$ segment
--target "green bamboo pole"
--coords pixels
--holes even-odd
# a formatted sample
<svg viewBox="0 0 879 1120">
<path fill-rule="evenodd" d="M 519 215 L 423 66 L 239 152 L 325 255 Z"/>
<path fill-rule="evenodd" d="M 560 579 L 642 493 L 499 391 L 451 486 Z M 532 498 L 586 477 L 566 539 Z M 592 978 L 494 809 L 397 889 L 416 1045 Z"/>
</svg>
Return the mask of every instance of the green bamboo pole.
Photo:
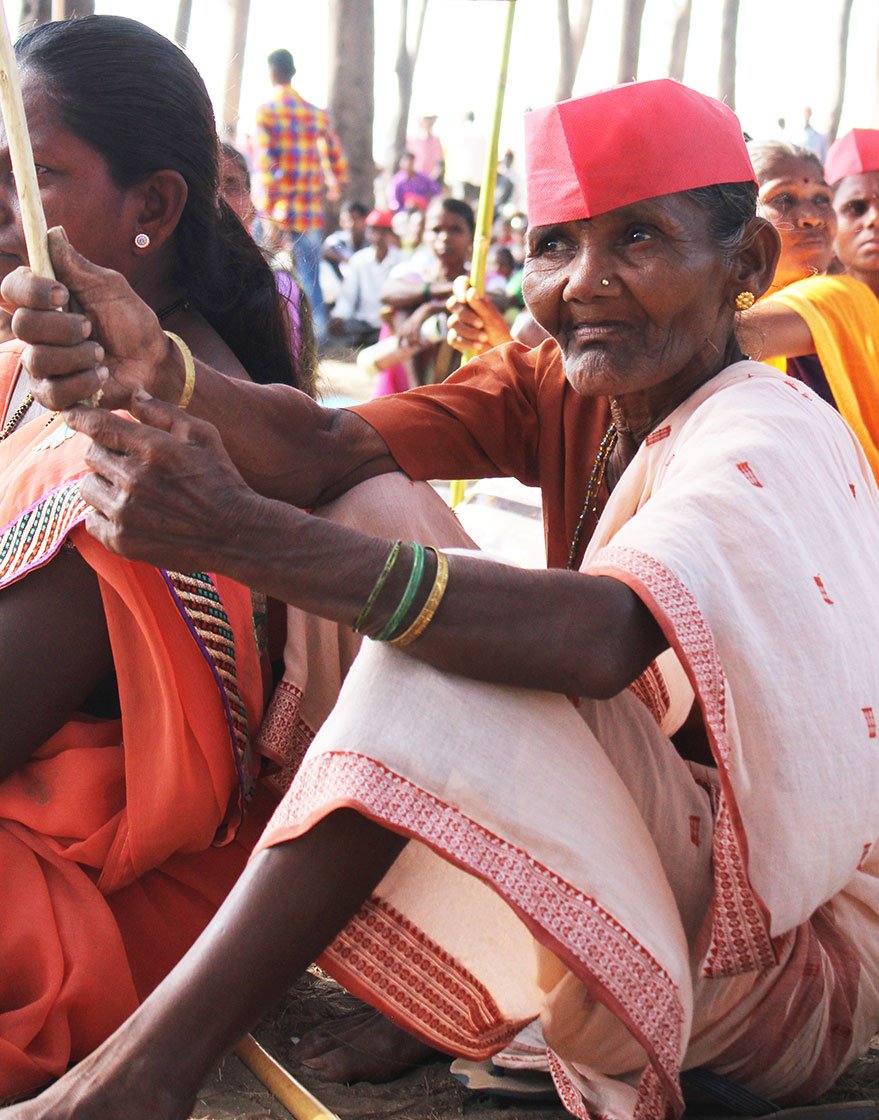
<svg viewBox="0 0 879 1120">
<path fill-rule="evenodd" d="M 5 125 L 12 169 L 19 201 L 26 247 L 31 270 L 41 276 L 55 279 L 48 248 L 46 221 L 39 192 L 39 188 L 21 92 L 19 73 L 3 4 L 0 0 L 0 107 Z"/>
<path fill-rule="evenodd" d="M 494 213 L 494 199 L 496 183 L 499 140 L 502 119 L 516 0 L 507 0 L 507 14 L 492 125 L 486 152 L 486 159 L 476 216 L 476 224 L 469 282 L 479 295 L 484 294 L 487 257 L 489 252 Z M 464 498 L 465 480 L 453 480 L 450 489 L 450 503 L 453 508 Z M 475 355 L 471 350 L 463 353 L 463 360 L 467 361 Z"/>
</svg>

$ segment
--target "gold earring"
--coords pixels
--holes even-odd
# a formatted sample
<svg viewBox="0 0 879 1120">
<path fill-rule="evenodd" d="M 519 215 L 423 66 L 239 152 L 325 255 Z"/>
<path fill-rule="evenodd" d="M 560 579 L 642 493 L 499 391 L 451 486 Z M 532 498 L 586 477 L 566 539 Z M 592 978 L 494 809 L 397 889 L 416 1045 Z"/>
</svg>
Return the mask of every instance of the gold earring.
<svg viewBox="0 0 879 1120">
<path fill-rule="evenodd" d="M 746 311 L 752 307 L 756 301 L 754 294 L 750 291 L 746 290 L 739 293 L 735 300 L 735 305 L 738 311 Z"/>
</svg>

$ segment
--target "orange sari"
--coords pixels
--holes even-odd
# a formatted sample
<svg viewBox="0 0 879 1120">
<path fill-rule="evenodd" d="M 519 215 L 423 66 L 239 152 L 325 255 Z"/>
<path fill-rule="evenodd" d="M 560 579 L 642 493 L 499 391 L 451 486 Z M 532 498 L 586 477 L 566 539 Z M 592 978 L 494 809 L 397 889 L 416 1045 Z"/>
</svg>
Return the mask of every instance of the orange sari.
<svg viewBox="0 0 879 1120">
<path fill-rule="evenodd" d="M 64 547 L 74 546 L 98 576 L 117 674 L 121 719 L 102 720 L 76 713 L 24 765 L 0 785 L 0 896 L 5 901 L 0 933 L 0 1099 L 20 1095 L 46 1082 L 91 1051 L 126 1018 L 193 942 L 235 881 L 269 809 L 261 800 L 243 826 L 241 809 L 255 777 L 248 742 L 262 715 L 262 685 L 248 590 L 218 576 L 166 572 L 113 556 L 86 533 L 78 481 L 87 471 L 83 456 L 87 443 L 57 417 L 32 421 L 0 444 L 0 590 L 49 562 Z M 0 350 L 0 406 L 6 407 L 15 381 L 19 349 Z"/>
</svg>

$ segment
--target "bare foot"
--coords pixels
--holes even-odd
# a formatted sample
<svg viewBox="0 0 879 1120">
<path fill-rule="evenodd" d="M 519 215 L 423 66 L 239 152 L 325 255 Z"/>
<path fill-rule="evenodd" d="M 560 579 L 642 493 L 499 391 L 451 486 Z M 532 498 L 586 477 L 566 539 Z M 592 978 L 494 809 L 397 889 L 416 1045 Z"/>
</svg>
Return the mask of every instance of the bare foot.
<svg viewBox="0 0 879 1120">
<path fill-rule="evenodd" d="M 317 1072 L 330 1081 L 348 1084 L 363 1081 L 378 1083 L 394 1080 L 415 1067 L 447 1056 L 418 1040 L 375 1010 L 368 1009 L 341 1018 L 308 1032 L 293 1050 L 294 1059 L 309 1069 Z"/>
</svg>

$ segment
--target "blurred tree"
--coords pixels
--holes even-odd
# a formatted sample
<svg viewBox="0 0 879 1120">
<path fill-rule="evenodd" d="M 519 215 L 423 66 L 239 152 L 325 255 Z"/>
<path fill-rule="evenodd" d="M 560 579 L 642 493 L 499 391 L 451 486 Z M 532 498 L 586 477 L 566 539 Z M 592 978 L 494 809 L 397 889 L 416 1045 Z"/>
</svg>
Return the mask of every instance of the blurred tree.
<svg viewBox="0 0 879 1120">
<path fill-rule="evenodd" d="M 832 143 L 836 138 L 838 132 L 844 99 L 847 73 L 847 57 L 850 21 L 853 0 L 842 0 L 839 19 L 837 69 L 836 92 L 831 112 L 827 138 L 828 143 Z"/>
<path fill-rule="evenodd" d="M 83 15 L 94 14 L 95 6 L 94 0 L 21 0 L 18 29 L 20 33 L 32 27 L 58 19 L 68 18 L 74 15 Z"/>
<path fill-rule="evenodd" d="M 192 10 L 192 0 L 178 0 L 178 6 L 175 24 L 174 39 L 178 46 L 185 50 L 187 46 Z"/>
<path fill-rule="evenodd" d="M 624 5 L 620 55 L 617 81 L 620 83 L 637 79 L 640 48 L 641 29 L 643 14 L 646 0 L 626 0 Z"/>
<path fill-rule="evenodd" d="M 371 207 L 374 203 L 374 185 L 375 167 L 373 153 L 375 29 L 373 0 L 331 0 L 329 17 L 331 33 L 330 58 L 330 111 L 350 167 L 350 181 L 346 195 Z"/>
<path fill-rule="evenodd" d="M 411 103 L 414 73 L 422 39 L 428 0 L 420 0 L 420 4 L 414 39 L 411 46 L 409 40 L 409 0 L 400 0 L 400 13 L 398 47 L 395 68 L 398 83 L 399 99 L 399 108 L 394 133 L 394 143 L 393 162 L 395 168 L 398 159 L 405 149 Z"/>
<path fill-rule="evenodd" d="M 718 98 L 734 110 L 735 106 L 736 47 L 739 7 L 739 0 L 724 0 L 722 23 L 719 70 L 718 79 Z"/>
<path fill-rule="evenodd" d="M 675 19 L 668 70 L 668 76 L 673 79 L 682 82 L 684 75 L 690 28 L 692 8 L 692 0 L 680 0 L 678 9 Z"/>
<path fill-rule="evenodd" d="M 573 88 L 584 47 L 592 12 L 593 0 L 581 0 L 575 25 L 572 27 L 570 8 L 570 0 L 557 0 L 560 60 L 558 81 L 554 101 L 566 100 L 572 96 Z"/>
<path fill-rule="evenodd" d="M 231 36 L 230 49 L 226 72 L 224 88 L 223 115 L 221 133 L 224 138 L 234 139 L 237 129 L 248 23 L 250 11 L 250 0 L 231 0 L 233 22 Z"/>
</svg>

